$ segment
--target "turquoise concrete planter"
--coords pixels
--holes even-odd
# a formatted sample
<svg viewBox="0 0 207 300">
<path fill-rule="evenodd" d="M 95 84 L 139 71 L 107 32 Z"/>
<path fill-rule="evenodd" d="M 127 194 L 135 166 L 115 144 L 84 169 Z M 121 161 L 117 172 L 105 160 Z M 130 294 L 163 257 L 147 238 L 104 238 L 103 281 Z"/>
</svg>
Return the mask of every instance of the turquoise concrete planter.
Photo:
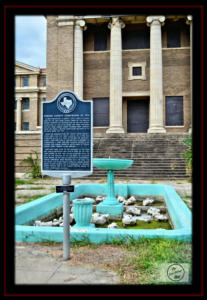
<svg viewBox="0 0 207 300">
<path fill-rule="evenodd" d="M 94 200 L 92 199 L 77 199 L 73 200 L 73 212 L 76 223 L 73 227 L 74 228 L 84 228 L 95 227 L 95 225 L 94 224 L 90 224 L 90 221 L 92 217 L 93 206 Z"/>
<path fill-rule="evenodd" d="M 70 235 L 71 241 L 78 241 L 86 239 L 91 242 L 96 243 L 112 242 L 115 240 L 122 240 L 127 241 L 132 238 L 136 240 L 143 238 L 148 238 L 152 239 L 157 238 L 186 241 L 190 241 L 192 237 L 192 215 L 190 210 L 176 192 L 172 186 L 151 184 L 115 184 L 115 194 L 126 197 L 131 194 L 148 195 L 163 195 L 168 209 L 169 214 L 173 224 L 173 230 L 155 229 L 119 229 L 97 228 L 71 228 Z M 16 241 L 33 242 L 52 241 L 59 242 L 63 242 L 63 227 L 45 227 L 23 225 L 29 223 L 49 213 L 57 207 L 61 207 L 63 202 L 63 195 L 54 193 L 17 207 L 16 206 L 15 221 L 16 226 L 15 235 Z M 71 195 L 71 200 L 81 198 L 81 195 L 107 195 L 107 184 L 81 184 L 75 186 L 75 191 Z"/>
</svg>

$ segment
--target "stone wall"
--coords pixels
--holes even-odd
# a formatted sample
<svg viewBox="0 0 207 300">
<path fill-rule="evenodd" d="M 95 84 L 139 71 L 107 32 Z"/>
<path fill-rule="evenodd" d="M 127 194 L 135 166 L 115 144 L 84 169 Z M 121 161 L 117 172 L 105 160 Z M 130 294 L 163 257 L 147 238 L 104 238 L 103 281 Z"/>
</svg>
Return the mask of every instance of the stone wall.
<svg viewBox="0 0 207 300">
<path fill-rule="evenodd" d="M 41 155 L 41 133 L 29 133 L 25 134 L 19 133 L 20 134 L 15 134 L 15 173 L 23 173 L 27 171 L 27 167 L 26 169 L 27 164 L 22 160 L 26 158 L 32 153 L 32 150 L 37 151 L 40 159 Z"/>
<path fill-rule="evenodd" d="M 46 96 L 47 100 L 52 100 L 57 94 L 63 90 L 73 90 L 73 30 L 73 26 L 57 26 L 56 19 L 57 16 L 47 16 L 47 69 L 46 73 L 47 79 L 47 92 Z"/>
</svg>

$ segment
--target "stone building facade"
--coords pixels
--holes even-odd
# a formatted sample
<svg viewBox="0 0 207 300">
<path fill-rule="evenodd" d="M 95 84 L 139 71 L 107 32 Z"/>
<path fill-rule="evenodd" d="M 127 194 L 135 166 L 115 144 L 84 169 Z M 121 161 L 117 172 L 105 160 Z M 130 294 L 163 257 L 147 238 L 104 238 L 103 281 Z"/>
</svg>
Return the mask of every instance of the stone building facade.
<svg viewBox="0 0 207 300">
<path fill-rule="evenodd" d="M 47 16 L 47 99 L 51 100 L 62 90 L 73 90 L 80 99 L 92 99 L 94 103 L 94 133 L 185 133 L 191 131 L 191 122 L 192 82 L 191 78 L 192 70 L 192 33 L 192 16 L 138 16 L 91 16 Z"/>
<path fill-rule="evenodd" d="M 25 131 L 30 132 L 40 131 L 41 127 L 41 103 L 46 100 L 46 69 L 37 68 L 20 62 L 15 62 L 15 101 L 14 106 L 15 104 L 15 125 L 14 123 L 16 133 L 20 133 Z"/>
<path fill-rule="evenodd" d="M 87 100 L 93 100 L 94 114 L 94 157 L 128 158 L 134 160 L 133 166 L 126 170 L 117 172 L 118 176 L 130 178 L 184 178 L 188 176 L 186 172 L 186 164 L 182 154 L 185 148 L 183 140 L 191 131 L 192 75 L 192 16 L 182 15 L 177 16 L 165 15 L 141 15 L 75 16 L 47 16 L 47 70 L 36 68 L 20 63 L 16 63 L 16 93 L 15 97 L 17 101 L 15 116 L 16 123 L 15 150 L 16 173 L 26 172 L 23 161 L 33 149 L 41 154 L 41 101 L 50 101 L 63 90 L 70 90 L 75 92 L 80 99 Z M 29 76 L 30 87 L 22 87 L 24 75 Z M 30 112 L 25 108 L 25 98 L 30 98 Z M 93 177 L 106 176 L 98 170 L 94 169 Z M 23 131 L 25 123 L 29 123 L 29 130 Z M 47 91 L 43 83 L 45 76 L 47 77 Z"/>
</svg>

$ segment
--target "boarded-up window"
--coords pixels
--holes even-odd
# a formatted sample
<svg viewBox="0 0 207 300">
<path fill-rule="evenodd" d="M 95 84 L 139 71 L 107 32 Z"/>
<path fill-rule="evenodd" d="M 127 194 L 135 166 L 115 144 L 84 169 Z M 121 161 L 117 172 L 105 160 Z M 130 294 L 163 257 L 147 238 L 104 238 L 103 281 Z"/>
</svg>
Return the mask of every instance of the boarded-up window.
<svg viewBox="0 0 207 300">
<path fill-rule="evenodd" d="M 184 124 L 183 119 L 183 97 L 181 96 L 166 96 L 166 126 L 181 126 Z"/>
<path fill-rule="evenodd" d="M 107 50 L 107 28 L 103 27 L 98 28 L 97 27 L 94 33 L 94 51 L 102 51 Z"/>
<path fill-rule="evenodd" d="M 93 98 L 93 120 L 94 126 L 108 126 L 109 124 L 109 98 Z"/>
<path fill-rule="evenodd" d="M 147 30 L 138 30 L 134 31 L 128 30 L 130 31 L 124 31 L 123 29 L 122 38 L 122 49 L 149 49 L 150 47 L 150 39 L 149 30 L 145 29 Z"/>
</svg>

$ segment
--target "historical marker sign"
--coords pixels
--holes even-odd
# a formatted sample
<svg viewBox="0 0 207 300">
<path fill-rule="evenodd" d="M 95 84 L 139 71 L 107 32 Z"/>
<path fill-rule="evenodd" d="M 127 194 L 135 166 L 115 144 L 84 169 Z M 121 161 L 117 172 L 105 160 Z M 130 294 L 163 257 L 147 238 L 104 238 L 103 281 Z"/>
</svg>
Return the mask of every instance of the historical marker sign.
<svg viewBox="0 0 207 300">
<path fill-rule="evenodd" d="M 87 176 L 93 173 L 93 168 L 92 160 L 93 152 L 93 105 L 92 101 L 83 101 L 77 98 L 77 97 L 72 91 L 61 91 L 54 100 L 45 102 L 42 103 L 42 174 L 43 174 L 55 177 L 62 177 L 64 173 L 74 178 L 77 177 Z"/>
</svg>

